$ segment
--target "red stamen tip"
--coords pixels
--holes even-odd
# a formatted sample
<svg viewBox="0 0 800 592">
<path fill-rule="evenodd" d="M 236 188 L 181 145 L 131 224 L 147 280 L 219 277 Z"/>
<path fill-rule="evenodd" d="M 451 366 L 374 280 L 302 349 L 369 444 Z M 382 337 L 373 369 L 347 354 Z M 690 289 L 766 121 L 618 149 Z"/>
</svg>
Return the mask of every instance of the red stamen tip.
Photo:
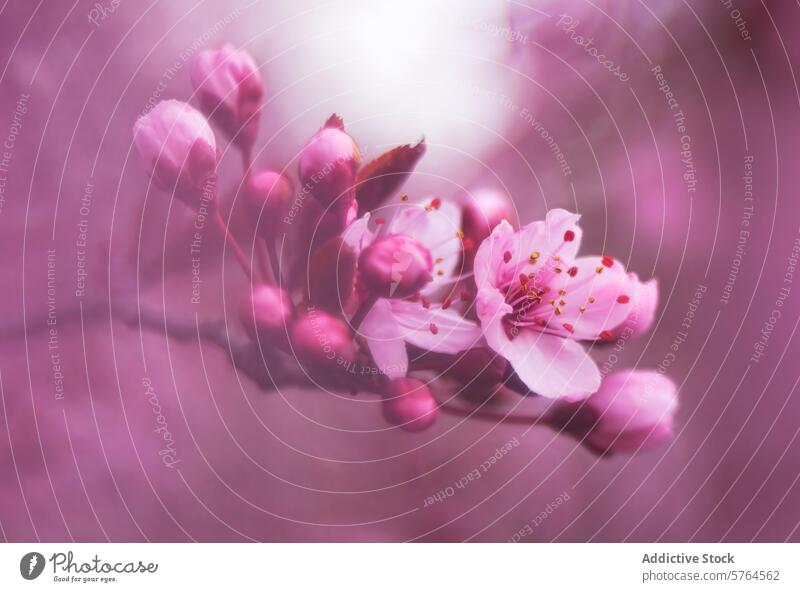
<svg viewBox="0 0 800 592">
<path fill-rule="evenodd" d="M 382 225 L 386 223 L 386 222 L 385 218 L 376 218 L 375 223 L 377 225 Z"/>
<path fill-rule="evenodd" d="M 564 329 L 570 333 L 574 333 L 574 328 L 572 324 L 568 323 L 564 323 L 563 326 Z"/>
<path fill-rule="evenodd" d="M 441 204 L 442 203 L 440 198 L 435 198 L 430 202 L 431 207 L 437 210 L 440 208 Z"/>
<path fill-rule="evenodd" d="M 438 334 L 439 329 L 435 323 L 430 323 L 429 330 L 430 328 L 431 333 L 435 335 Z"/>
<path fill-rule="evenodd" d="M 574 277 L 577 275 L 578 269 L 576 266 L 572 266 L 567 272 L 570 277 Z"/>
<path fill-rule="evenodd" d="M 569 242 L 573 241 L 575 239 L 575 235 L 574 231 L 570 230 L 567 230 L 564 235 L 564 241 Z"/>
<path fill-rule="evenodd" d="M 442 309 L 444 310 L 448 309 L 451 305 L 452 304 L 452 300 L 450 296 L 449 296 L 444 299 L 444 300 L 442 304 Z"/>
<path fill-rule="evenodd" d="M 507 263 L 511 260 L 512 256 L 511 252 L 509 251 L 505 251 L 503 255 L 504 262 Z"/>
<path fill-rule="evenodd" d="M 603 330 L 599 335 L 600 338 L 605 341 L 612 341 L 614 338 L 610 331 L 607 330 Z"/>
<path fill-rule="evenodd" d="M 526 285 L 528 281 L 528 277 L 526 274 L 522 273 L 519 276 L 519 281 L 522 286 L 524 286 Z"/>
<path fill-rule="evenodd" d="M 601 260 L 602 265 L 609 268 L 613 266 L 614 262 L 614 260 L 611 256 L 605 255 L 604 255 Z"/>
<path fill-rule="evenodd" d="M 628 303 L 630 300 L 629 296 L 625 295 L 621 295 L 617 297 L 617 302 L 623 304 Z"/>
</svg>

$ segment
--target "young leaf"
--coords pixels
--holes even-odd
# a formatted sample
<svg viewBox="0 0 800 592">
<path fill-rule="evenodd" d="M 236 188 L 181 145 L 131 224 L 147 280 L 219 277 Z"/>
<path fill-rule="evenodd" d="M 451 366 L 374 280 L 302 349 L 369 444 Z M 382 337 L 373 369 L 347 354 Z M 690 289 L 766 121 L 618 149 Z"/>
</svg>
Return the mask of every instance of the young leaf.
<svg viewBox="0 0 800 592">
<path fill-rule="evenodd" d="M 426 147 L 424 139 L 415 145 L 401 145 L 383 154 L 362 167 L 357 176 L 356 198 L 359 206 L 359 215 L 372 210 L 378 206 L 401 187 L 426 151 Z"/>
</svg>

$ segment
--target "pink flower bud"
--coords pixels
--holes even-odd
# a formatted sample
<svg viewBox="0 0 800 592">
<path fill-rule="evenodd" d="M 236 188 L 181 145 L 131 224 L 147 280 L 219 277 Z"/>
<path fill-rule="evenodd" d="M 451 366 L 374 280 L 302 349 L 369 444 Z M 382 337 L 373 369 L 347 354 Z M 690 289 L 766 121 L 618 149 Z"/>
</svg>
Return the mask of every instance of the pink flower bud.
<svg viewBox="0 0 800 592">
<path fill-rule="evenodd" d="M 291 301 L 285 291 L 269 285 L 261 284 L 253 288 L 242 312 L 242 320 L 245 327 L 252 337 L 257 338 L 266 346 L 271 346 L 276 343 L 285 344 L 291 326 L 293 309 Z"/>
<path fill-rule="evenodd" d="M 663 374 L 653 371 L 626 370 L 610 375 L 603 380 L 600 390 L 582 402 L 558 403 L 548 418 L 553 425 L 581 438 L 586 445 L 601 454 L 624 451 L 634 451 L 641 447 L 651 446 L 666 440 L 672 436 L 674 417 L 677 407 L 677 394 L 675 385 Z"/>
<path fill-rule="evenodd" d="M 474 191 L 463 208 L 462 217 L 462 229 L 466 237 L 476 249 L 484 239 L 488 237 L 493 229 L 503 220 L 513 223 L 514 218 L 513 214 L 514 210 L 513 205 L 507 195 L 498 190 L 486 188 Z"/>
<path fill-rule="evenodd" d="M 245 183 L 243 190 L 243 197 L 248 212 L 254 222 L 258 221 L 260 234 L 265 238 L 272 239 L 284 221 L 292 205 L 293 195 L 293 187 L 289 178 L 277 172 L 266 170 L 250 176 Z"/>
<path fill-rule="evenodd" d="M 417 293 L 432 280 L 433 261 L 430 252 L 416 240 L 406 235 L 394 234 L 379 238 L 363 250 L 359 258 L 359 270 L 362 281 L 372 291 L 382 297 L 404 298 Z"/>
<path fill-rule="evenodd" d="M 312 309 L 302 316 L 293 324 L 291 332 L 291 344 L 294 354 L 300 361 L 313 366 L 325 368 L 345 367 L 356 361 L 356 352 L 349 326 L 342 320 L 316 309 Z"/>
<path fill-rule="evenodd" d="M 437 403 L 428 387 L 422 382 L 416 379 L 404 377 L 393 379 L 386 385 L 382 405 L 383 415 L 389 423 L 411 432 L 423 431 L 432 425 L 436 420 L 438 413 Z"/>
<path fill-rule="evenodd" d="M 191 68 L 191 80 L 200 102 L 202 110 L 223 130 L 224 134 L 233 140 L 239 147 L 247 149 L 252 146 L 258 131 L 260 103 L 265 90 L 255 62 L 247 51 L 235 48 L 229 44 L 225 44 L 221 49 L 202 51 L 193 58 Z"/>
<path fill-rule="evenodd" d="M 149 112 L 138 119 L 133 128 L 135 145 L 145 166 L 155 183 L 196 209 L 204 198 L 208 200 L 209 183 L 215 186 L 217 162 L 217 153 L 214 135 L 204 116 L 188 104 L 175 100 L 161 101 Z"/>
<path fill-rule="evenodd" d="M 633 306 L 630 314 L 625 321 L 610 331 L 612 339 L 622 338 L 626 339 L 644 334 L 649 330 L 655 320 L 659 299 L 658 282 L 655 278 L 645 283 L 639 282 L 636 274 L 632 274 L 636 290 L 633 296 Z"/>
<path fill-rule="evenodd" d="M 326 122 L 325 126 L 312 137 L 302 150 L 299 161 L 299 175 L 304 191 L 310 193 L 322 204 L 326 206 L 345 196 L 353 197 L 356 174 L 362 160 L 360 151 L 354 140 L 345 132 L 341 119 L 334 115 Z"/>
</svg>

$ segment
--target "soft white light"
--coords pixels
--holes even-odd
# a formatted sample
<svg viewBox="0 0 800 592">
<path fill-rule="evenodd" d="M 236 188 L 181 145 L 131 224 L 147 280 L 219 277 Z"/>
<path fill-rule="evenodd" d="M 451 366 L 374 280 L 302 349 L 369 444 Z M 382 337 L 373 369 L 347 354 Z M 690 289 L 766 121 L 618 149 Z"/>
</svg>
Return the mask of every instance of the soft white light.
<svg viewBox="0 0 800 592">
<path fill-rule="evenodd" d="M 502 135 L 514 129 L 515 112 L 497 99 L 504 95 L 514 99 L 523 80 L 509 65 L 514 43 L 497 31 L 508 26 L 506 3 L 471 0 L 339 1 L 322 4 L 310 0 L 258 3 L 220 33 L 219 42 L 230 39 L 233 43 L 247 46 L 261 65 L 270 102 L 264 123 L 274 130 L 288 124 L 287 130 L 269 150 L 271 161 L 293 158 L 303 143 L 333 111 L 339 113 L 361 144 L 367 158 L 375 155 L 388 145 L 416 141 L 425 136 L 430 145 L 425 164 L 443 176 L 467 183 L 469 173 L 456 155 L 459 150 L 483 160 L 502 142 L 489 129 Z"/>
</svg>

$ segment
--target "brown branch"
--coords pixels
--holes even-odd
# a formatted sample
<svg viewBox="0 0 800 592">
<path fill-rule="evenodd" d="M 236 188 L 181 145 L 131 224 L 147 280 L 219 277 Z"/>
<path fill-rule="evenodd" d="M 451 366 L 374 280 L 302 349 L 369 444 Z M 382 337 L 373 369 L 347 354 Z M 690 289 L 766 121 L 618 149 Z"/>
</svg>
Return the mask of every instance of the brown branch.
<svg viewBox="0 0 800 592">
<path fill-rule="evenodd" d="M 463 418 L 481 420 L 496 423 L 507 423 L 529 425 L 535 425 L 543 422 L 544 418 L 541 416 L 528 416 L 508 414 L 484 410 L 479 407 L 468 409 L 458 406 L 438 401 L 439 409 L 445 413 Z"/>
</svg>

